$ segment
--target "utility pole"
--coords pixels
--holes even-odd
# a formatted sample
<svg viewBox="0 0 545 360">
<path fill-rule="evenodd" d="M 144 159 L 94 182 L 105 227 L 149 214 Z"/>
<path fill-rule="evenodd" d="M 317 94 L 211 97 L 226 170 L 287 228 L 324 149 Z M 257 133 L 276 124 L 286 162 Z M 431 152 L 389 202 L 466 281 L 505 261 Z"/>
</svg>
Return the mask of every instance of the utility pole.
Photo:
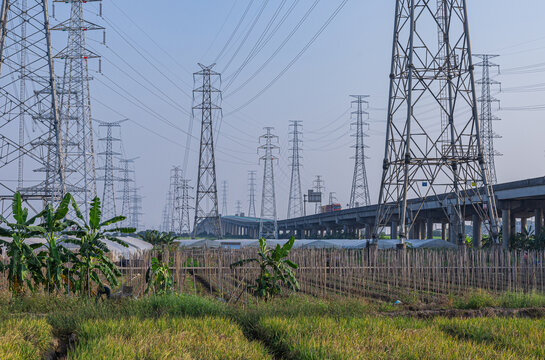
<svg viewBox="0 0 545 360">
<path fill-rule="evenodd" d="M 102 201 L 102 213 L 104 219 L 108 219 L 118 215 L 115 199 L 115 188 L 114 184 L 117 178 L 114 174 L 115 171 L 122 170 L 118 167 L 114 166 L 114 157 L 121 155 L 121 153 L 113 150 L 114 142 L 120 143 L 121 139 L 113 136 L 113 128 L 117 128 L 120 129 L 121 125 L 127 119 L 114 122 L 99 122 L 99 128 L 106 128 L 106 136 L 98 140 L 105 143 L 105 150 L 97 155 L 104 156 L 104 166 L 96 169 L 99 170 L 104 170 L 104 176 L 98 179 L 104 182 Z"/>
<path fill-rule="evenodd" d="M 257 172 L 255 171 L 248 171 L 248 180 L 249 200 L 249 204 L 248 217 L 256 217 L 255 197 L 256 187 L 256 178 Z"/>
<path fill-rule="evenodd" d="M 0 11 L 0 53 L 1 57 L 0 78 L 0 150 L 0 169 L 3 175 L 0 181 L 2 207 L 1 212 L 7 216 L 11 211 L 11 201 L 15 192 L 19 191 L 26 204 L 33 200 L 36 206 L 28 205 L 33 208 L 60 200 L 66 191 L 63 143 L 59 98 L 54 70 L 48 9 L 48 3 L 44 0 L 13 0 L 3 1 Z"/>
<path fill-rule="evenodd" d="M 430 198 L 437 200 L 442 206 L 445 217 L 449 219 L 449 240 L 462 245 L 465 237 L 464 223 L 467 216 L 466 209 L 471 208 L 479 221 L 487 226 L 493 240 L 498 241 L 497 212 L 492 186 L 488 181 L 478 117 L 477 100 L 466 4 L 466 0 L 453 0 L 438 2 L 423 0 L 406 1 L 397 0 L 395 18 L 385 150 L 376 224 L 373 236 L 375 240 L 382 231 L 393 223 L 400 223 L 400 247 L 404 247 L 411 230 L 424 222 L 420 217 L 422 206 L 408 205 L 408 199 L 421 198 L 423 202 Z M 437 24 L 446 56 L 438 48 L 437 40 L 430 41 L 424 32 L 428 23 Z M 447 124 L 429 122 L 430 115 L 438 119 L 448 118 Z M 443 15 L 443 20 L 438 19 L 438 9 Z"/>
<path fill-rule="evenodd" d="M 227 198 L 228 194 L 228 182 L 224 180 L 222 183 L 222 211 L 221 215 L 223 216 L 227 216 L 228 214 Z"/>
<path fill-rule="evenodd" d="M 365 132 L 364 128 L 369 126 L 369 123 L 364 120 L 364 116 L 368 119 L 368 112 L 363 109 L 368 106 L 368 102 L 364 99 L 370 97 L 366 95 L 350 95 L 357 100 L 352 101 L 352 106 L 356 105 L 356 110 L 351 113 L 353 118 L 355 115 L 355 121 L 351 125 L 356 125 L 356 133 L 352 135 L 356 138 L 356 143 L 353 147 L 355 150 L 353 179 L 349 204 L 350 208 L 361 206 L 367 206 L 371 204 L 368 182 L 365 161 L 367 158 L 365 154 L 365 149 L 369 147 L 364 144 L 364 138 L 368 136 Z"/>
<path fill-rule="evenodd" d="M 313 182 L 314 187 L 314 191 L 321 194 L 320 200 L 322 201 L 315 203 L 315 214 L 319 213 L 319 209 L 320 210 L 323 203 L 323 195 L 325 191 L 324 181 L 321 175 L 316 175 L 315 179 Z"/>
<path fill-rule="evenodd" d="M 196 197 L 194 230 L 194 236 L 197 236 L 197 227 L 199 223 L 205 220 L 210 220 L 215 233 L 218 238 L 222 237 L 221 223 L 218 208 L 218 203 L 216 173 L 213 135 L 214 129 L 213 125 L 214 113 L 221 117 L 221 91 L 211 85 L 217 81 L 221 83 L 221 78 L 220 74 L 212 70 L 214 64 L 210 66 L 206 66 L 199 64 L 201 71 L 194 73 L 194 78 L 195 88 L 193 91 L 193 97 L 195 105 L 193 107 L 193 115 L 196 119 L 200 114 L 201 123 L 201 130 L 199 164 Z"/>
<path fill-rule="evenodd" d="M 495 163 L 495 157 L 503 155 L 495 150 L 494 140 L 502 137 L 494 131 L 493 122 L 501 119 L 493 114 L 492 104 L 501 102 L 498 99 L 492 96 L 491 91 L 492 86 L 499 86 L 501 90 L 501 83 L 491 78 L 490 73 L 490 68 L 497 68 L 498 75 L 500 71 L 500 66 L 490 61 L 500 55 L 473 55 L 483 60 L 475 65 L 482 67 L 482 78 L 476 82 L 481 88 L 481 95 L 478 100 L 481 106 L 480 111 L 481 134 L 484 150 L 484 157 L 488 171 L 489 184 L 497 184 L 497 177 Z"/>
<path fill-rule="evenodd" d="M 290 121 L 290 125 L 291 130 L 289 134 L 293 136 L 290 140 L 291 146 L 291 154 L 290 158 L 291 162 L 291 175 L 290 190 L 288 206 L 288 212 L 287 217 L 288 219 L 292 218 L 301 217 L 303 214 L 303 200 L 301 182 L 300 174 L 301 160 L 301 146 L 302 140 L 300 137 L 300 129 L 302 126 L 302 121 Z"/>
<path fill-rule="evenodd" d="M 274 162 L 279 159 L 273 154 L 280 149 L 272 142 L 278 143 L 278 136 L 272 134 L 273 127 L 266 127 L 263 129 L 267 132 L 259 138 L 260 142 L 264 141 L 264 143 L 258 147 L 258 152 L 263 154 L 260 158 L 260 162 L 263 161 L 264 166 L 263 177 L 262 198 L 260 220 L 260 226 L 259 237 L 278 239 L 278 232 L 275 189 L 274 176 Z"/>
<path fill-rule="evenodd" d="M 89 81 L 88 59 L 100 58 L 98 55 L 86 48 L 86 41 L 85 32 L 92 30 L 105 30 L 102 26 L 84 20 L 84 7 L 85 1 L 70 1 L 70 18 L 50 29 L 66 32 L 68 35 L 66 47 L 57 54 L 54 58 L 64 61 L 64 73 L 59 85 L 60 105 L 63 142 L 66 171 L 65 173 L 66 185 L 76 202 L 85 214 L 87 214 L 90 201 L 97 194 L 92 117 Z M 56 0 L 53 2 L 67 2 L 64 0 Z"/>
</svg>

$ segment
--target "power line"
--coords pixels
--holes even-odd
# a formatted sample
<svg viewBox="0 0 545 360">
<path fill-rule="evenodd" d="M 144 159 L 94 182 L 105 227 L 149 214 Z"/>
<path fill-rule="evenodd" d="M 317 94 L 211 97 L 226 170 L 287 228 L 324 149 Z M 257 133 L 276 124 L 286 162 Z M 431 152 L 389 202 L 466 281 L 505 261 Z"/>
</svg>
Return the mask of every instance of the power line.
<svg viewBox="0 0 545 360">
<path fill-rule="evenodd" d="M 214 61 L 216 64 L 223 55 L 227 48 L 230 44 L 241 25 L 244 21 L 244 20 L 248 13 L 251 7 L 254 2 L 254 0 L 250 0 L 241 17 L 238 22 L 233 31 L 219 53 L 216 57 Z"/>
<path fill-rule="evenodd" d="M 260 73 L 276 56 L 284 47 L 299 29 L 304 23 L 321 0 L 315 0 L 314 2 L 295 26 L 288 35 L 277 48 L 273 53 L 253 74 L 244 82 L 234 90 L 225 96 L 226 99 L 239 91 L 244 87 Z"/>
<path fill-rule="evenodd" d="M 264 93 L 272 86 L 293 66 L 318 38 L 333 20 L 338 14 L 346 4 L 349 0 L 343 0 L 326 22 L 303 48 L 290 62 L 282 71 L 261 90 L 249 100 L 242 105 L 227 114 L 228 115 L 239 111 L 246 107 L 258 98 Z"/>
</svg>

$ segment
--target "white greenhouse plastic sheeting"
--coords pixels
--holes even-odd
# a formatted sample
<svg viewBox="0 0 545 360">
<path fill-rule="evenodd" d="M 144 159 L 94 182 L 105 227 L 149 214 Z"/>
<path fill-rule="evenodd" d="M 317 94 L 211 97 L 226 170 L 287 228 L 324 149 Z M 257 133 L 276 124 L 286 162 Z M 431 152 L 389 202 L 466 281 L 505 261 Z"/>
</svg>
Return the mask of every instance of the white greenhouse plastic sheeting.
<svg viewBox="0 0 545 360">
<path fill-rule="evenodd" d="M 191 239 L 189 240 L 177 240 L 181 248 L 215 248 L 220 247 L 225 248 L 238 249 L 248 247 L 259 247 L 258 239 L 229 239 L 215 240 Z M 326 240 L 318 239 L 306 239 L 304 240 L 295 240 L 294 248 L 312 248 L 316 249 L 327 248 L 333 248 L 358 249 L 367 247 L 368 240 L 327 239 Z M 406 240 L 407 247 L 412 248 L 434 248 L 455 249 L 457 246 L 441 239 L 430 239 L 426 240 Z M 378 240 L 378 249 L 394 249 L 400 240 Z M 268 240 L 267 244 L 270 248 L 278 244 L 283 245 L 288 239 L 280 240 Z"/>
<path fill-rule="evenodd" d="M 110 251 L 119 255 L 128 256 L 128 255 L 152 249 L 153 247 L 152 245 L 140 239 L 133 237 L 116 237 L 124 241 L 129 245 L 126 247 L 107 239 L 102 240 L 106 245 Z M 45 244 L 45 238 L 29 238 L 24 241 L 29 244 L 34 244 L 38 243 Z M 70 243 L 67 243 L 60 238 L 59 243 L 69 249 L 74 250 L 78 248 L 78 246 Z M 9 242 L 12 238 L 1 237 L 1 239 Z M 37 250 L 41 250 L 45 248 L 40 248 Z"/>
</svg>

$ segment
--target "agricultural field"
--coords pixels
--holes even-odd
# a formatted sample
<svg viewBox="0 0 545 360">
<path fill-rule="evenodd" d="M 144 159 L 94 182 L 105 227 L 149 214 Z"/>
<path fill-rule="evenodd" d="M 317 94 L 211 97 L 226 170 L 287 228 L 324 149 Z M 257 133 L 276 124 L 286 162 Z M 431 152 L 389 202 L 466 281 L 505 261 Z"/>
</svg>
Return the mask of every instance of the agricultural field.
<svg viewBox="0 0 545 360">
<path fill-rule="evenodd" d="M 436 304 L 411 303 L 398 305 L 365 299 L 348 299 L 322 300 L 302 295 L 277 298 L 267 302 L 253 300 L 245 304 L 228 304 L 212 297 L 188 295 L 174 295 L 152 296 L 139 299 L 122 299 L 100 302 L 74 297 L 57 297 L 37 294 L 19 299 L 3 297 L 0 303 L 0 359 L 299 359 L 541 359 L 545 356 L 545 297 L 538 295 L 522 295 L 508 294 L 493 296 L 483 293 L 476 293 L 463 298 L 450 298 Z"/>
</svg>

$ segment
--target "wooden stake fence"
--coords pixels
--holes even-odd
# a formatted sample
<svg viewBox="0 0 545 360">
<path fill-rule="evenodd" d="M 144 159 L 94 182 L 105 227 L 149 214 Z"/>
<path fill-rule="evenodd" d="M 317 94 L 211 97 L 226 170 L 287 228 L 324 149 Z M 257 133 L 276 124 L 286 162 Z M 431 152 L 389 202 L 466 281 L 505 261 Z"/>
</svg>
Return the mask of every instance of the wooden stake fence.
<svg viewBox="0 0 545 360">
<path fill-rule="evenodd" d="M 545 251 L 508 251 L 500 249 L 486 250 L 474 250 L 468 249 L 450 250 L 412 249 L 403 251 L 393 250 L 375 251 L 368 249 L 349 250 L 343 249 L 293 249 L 289 258 L 300 266 L 296 273 L 303 293 L 323 298 L 338 296 L 359 297 L 372 297 L 386 300 L 403 296 L 410 296 L 424 299 L 447 294 L 462 295 L 480 288 L 492 293 L 508 292 L 532 292 L 545 293 Z M 243 258 L 255 257 L 258 250 L 251 248 L 237 250 L 219 249 L 203 249 L 181 250 L 169 255 L 172 262 L 172 271 L 177 291 L 184 293 L 211 293 L 228 301 L 245 297 L 240 294 L 258 276 L 259 268 L 254 264 L 230 270 L 229 265 Z M 156 253 L 148 252 L 134 255 L 120 263 L 123 275 L 122 286 L 129 287 L 136 296 L 142 295 L 145 288 L 145 273 Z"/>
</svg>

